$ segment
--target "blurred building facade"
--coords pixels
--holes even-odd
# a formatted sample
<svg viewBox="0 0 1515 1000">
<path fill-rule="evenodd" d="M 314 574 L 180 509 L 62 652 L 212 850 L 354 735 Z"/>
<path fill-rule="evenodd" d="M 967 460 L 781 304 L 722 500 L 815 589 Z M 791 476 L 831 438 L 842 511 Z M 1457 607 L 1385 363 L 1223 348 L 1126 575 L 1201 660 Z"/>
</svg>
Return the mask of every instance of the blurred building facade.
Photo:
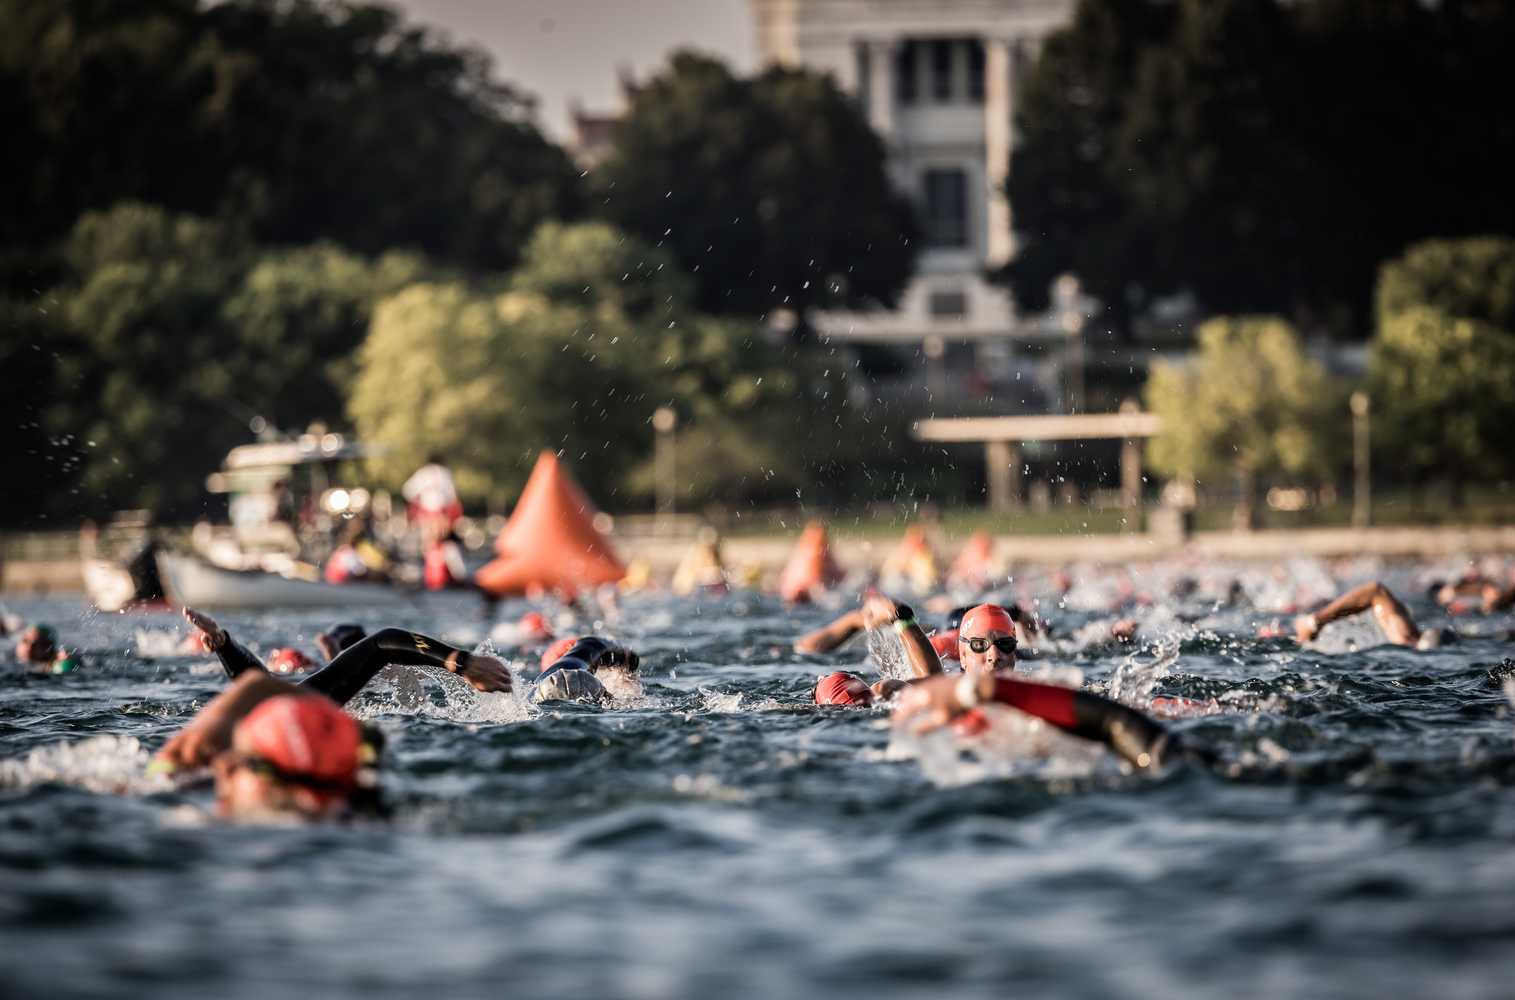
<svg viewBox="0 0 1515 1000">
<path fill-rule="evenodd" d="M 1070 21 L 1074 0 L 751 0 L 761 61 L 830 73 L 859 103 L 888 149 L 891 178 L 916 204 L 926 243 L 918 259 L 917 273 L 896 310 L 821 314 L 816 323 L 824 334 L 844 340 L 921 348 L 929 362 L 951 368 L 954 354 L 981 370 L 1010 367 L 1014 341 L 1050 341 L 1068 335 L 1063 323 L 1018 319 L 1009 291 L 986 281 L 985 271 L 1005 264 L 1015 253 L 1014 215 L 1005 191 L 1014 140 L 1012 124 L 1019 82 L 1045 36 Z"/>
</svg>

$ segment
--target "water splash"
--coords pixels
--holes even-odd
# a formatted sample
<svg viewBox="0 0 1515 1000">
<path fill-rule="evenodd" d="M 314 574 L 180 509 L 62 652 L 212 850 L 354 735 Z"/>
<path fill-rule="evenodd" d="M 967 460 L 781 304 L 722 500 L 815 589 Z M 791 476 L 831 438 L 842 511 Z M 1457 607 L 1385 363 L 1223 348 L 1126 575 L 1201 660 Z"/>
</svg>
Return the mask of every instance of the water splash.
<svg viewBox="0 0 1515 1000">
<path fill-rule="evenodd" d="M 110 735 L 92 737 L 73 743 L 61 743 L 36 748 L 24 757 L 0 760 L 0 788 L 22 790 L 44 784 L 60 784 L 106 794 L 144 794 L 169 790 L 173 786 L 166 776 L 145 774 L 152 755 L 136 738 Z"/>
</svg>

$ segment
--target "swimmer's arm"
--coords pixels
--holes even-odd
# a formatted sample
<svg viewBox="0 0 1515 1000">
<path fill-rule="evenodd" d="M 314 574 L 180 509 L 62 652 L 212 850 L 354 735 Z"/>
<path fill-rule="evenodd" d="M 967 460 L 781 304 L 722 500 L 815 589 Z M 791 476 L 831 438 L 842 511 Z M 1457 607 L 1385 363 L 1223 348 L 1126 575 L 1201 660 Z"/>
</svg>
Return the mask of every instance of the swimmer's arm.
<svg viewBox="0 0 1515 1000">
<path fill-rule="evenodd" d="M 299 691 L 295 685 L 262 671 L 245 671 L 224 691 L 210 702 L 158 752 L 157 759 L 174 768 L 190 768 L 207 766 L 216 755 L 230 748 L 235 726 L 259 704 L 268 698 Z"/>
<path fill-rule="evenodd" d="M 863 626 L 868 629 L 895 627 L 899 633 L 911 665 L 912 672 L 917 679 L 943 673 L 940 658 L 923 630 L 913 619 L 913 614 L 908 607 L 884 595 L 876 593 L 868 597 L 860 611 Z M 902 616 L 909 616 L 908 622 L 902 620 Z"/>
<path fill-rule="evenodd" d="M 1354 616 L 1371 609 L 1388 639 L 1394 644 L 1411 645 L 1419 638 L 1419 630 L 1409 612 L 1393 593 L 1379 582 L 1373 581 L 1352 589 L 1310 616 L 1296 623 L 1296 631 L 1302 642 L 1312 639 L 1327 625 L 1335 621 Z"/>
<path fill-rule="evenodd" d="M 824 626 L 795 640 L 793 648 L 796 653 L 817 653 L 828 652 L 839 647 L 864 628 L 861 609 L 853 609 Z"/>
<path fill-rule="evenodd" d="M 468 653 L 433 637 L 396 628 L 384 628 L 368 636 L 339 653 L 328 665 L 302 682 L 302 686 L 322 693 L 344 706 L 384 667 L 395 664 L 434 668 L 456 673 L 480 691 L 509 691 L 511 687 L 510 673 L 500 662 L 492 657 Z"/>
<path fill-rule="evenodd" d="M 234 680 L 249 670 L 267 671 L 265 667 L 258 658 L 233 638 L 229 632 L 207 615 L 193 608 L 183 607 L 182 615 L 201 635 L 201 641 L 206 648 L 216 654 L 229 678 Z"/>
<path fill-rule="evenodd" d="M 968 704 L 959 699 L 960 684 L 969 683 L 964 676 L 946 676 L 918 681 L 905 692 L 895 717 L 898 722 L 918 716 L 917 733 L 939 728 L 979 703 L 991 701 L 1011 706 L 1081 738 L 1101 743 L 1139 767 L 1158 766 L 1178 748 L 1178 740 L 1161 725 L 1140 712 L 1096 695 L 1057 686 L 986 674 L 977 677 L 975 695 Z"/>
</svg>

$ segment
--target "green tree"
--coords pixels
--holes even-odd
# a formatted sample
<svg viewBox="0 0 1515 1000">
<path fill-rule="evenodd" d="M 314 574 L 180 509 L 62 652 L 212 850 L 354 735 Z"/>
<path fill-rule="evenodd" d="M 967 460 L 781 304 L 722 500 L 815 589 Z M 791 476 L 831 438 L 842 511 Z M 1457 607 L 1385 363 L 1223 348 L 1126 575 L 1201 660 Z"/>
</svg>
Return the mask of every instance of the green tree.
<svg viewBox="0 0 1515 1000">
<path fill-rule="evenodd" d="M 1321 366 L 1304 356 L 1297 333 L 1284 321 L 1269 317 L 1212 318 L 1198 330 L 1199 352 L 1191 366 L 1165 363 L 1154 365 L 1144 393 L 1148 408 L 1163 418 L 1163 431 L 1148 447 L 1148 462 L 1161 474 L 1198 480 L 1235 474 L 1242 496 L 1237 522 L 1250 525 L 1254 517 L 1258 489 L 1277 477 L 1328 477 L 1338 465 L 1345 409 L 1341 395 Z"/>
<path fill-rule="evenodd" d="M 1378 290 L 1378 330 L 1372 347 L 1370 370 L 1379 468 L 1410 482 L 1426 477 L 1440 477 L 1453 483 L 1455 499 L 1467 481 L 1500 479 L 1515 474 L 1515 459 L 1508 444 L 1509 429 L 1515 421 L 1515 240 L 1484 238 L 1455 241 L 1429 241 L 1415 246 L 1382 268 Z"/>
<path fill-rule="evenodd" d="M 251 419 L 259 416 L 276 428 L 300 429 L 313 420 L 338 421 L 343 417 L 346 383 L 376 300 L 431 273 L 423 259 L 392 253 L 372 263 L 329 244 L 290 249 L 259 249 L 234 227 L 129 203 L 82 217 L 62 245 L 67 279 L 41 296 L 35 310 L 57 302 L 52 333 L 54 392 L 49 392 L 42 428 L 81 468 L 82 504 L 98 511 L 139 505 L 167 513 L 194 511 L 201 504 L 203 480 L 231 446 L 247 441 Z"/>
<path fill-rule="evenodd" d="M 190 0 L 0 0 L 0 110 L 5 110 L 9 145 L 24 154 L 0 160 L 0 243 L 39 246 L 66 231 L 80 214 L 130 199 L 165 205 L 173 210 L 247 222 L 256 241 L 280 244 L 331 240 L 368 255 L 408 246 L 451 264 L 480 268 L 508 267 L 538 222 L 577 211 L 581 199 L 576 169 L 531 123 L 531 100 L 492 77 L 489 60 L 477 50 L 454 47 L 439 34 L 407 23 L 386 5 L 308 0 L 240 0 L 211 4 Z"/>
<path fill-rule="evenodd" d="M 544 225 L 534 237 L 509 289 L 499 294 L 459 283 L 416 285 L 382 302 L 362 349 L 349 409 L 362 437 L 385 448 L 370 466 L 379 481 L 395 486 L 434 450 L 452 462 L 464 494 L 500 505 L 520 488 L 539 449 L 556 449 L 568 459 L 587 488 L 605 503 L 641 503 L 653 492 L 651 415 L 658 406 L 672 406 L 680 417 L 678 452 L 684 503 L 775 495 L 795 489 L 836 438 L 816 439 L 816 428 L 838 426 L 837 437 L 846 436 L 839 380 L 809 357 L 767 344 L 749 324 L 719 320 L 693 311 L 686 298 L 688 281 L 672 266 L 671 256 L 602 224 Z"/>
<path fill-rule="evenodd" d="M 72 390 L 54 401 L 51 418 L 57 426 L 70 428 L 87 449 L 82 485 L 87 496 L 106 510 L 136 505 L 163 511 L 192 508 L 200 494 L 203 475 L 216 467 L 229 442 L 246 435 L 246 419 L 256 412 L 241 395 L 238 375 L 224 364 L 225 349 L 232 336 L 223 322 L 222 304 L 239 280 L 249 249 L 223 227 L 194 218 L 174 217 L 144 206 L 126 205 L 110 213 L 83 216 L 68 242 L 68 256 L 78 278 L 54 291 L 77 349 L 65 358 L 62 377 Z"/>
<path fill-rule="evenodd" d="M 1082 0 L 1069 28 L 1050 37 L 1022 87 L 1010 181 L 1022 250 L 1004 274 L 1023 306 L 1041 306 L 1050 277 L 1070 270 L 1119 314 L 1142 309 L 1153 297 L 1188 289 L 1211 312 L 1280 311 L 1313 328 L 1362 329 L 1377 265 L 1409 242 L 1434 234 L 1515 231 L 1515 209 L 1500 193 L 1515 164 L 1515 135 L 1499 97 L 1514 82 L 1508 52 L 1515 39 L 1515 8 L 1498 4 L 1425 4 L 1410 0 L 1318 0 L 1300 5 L 1271 0 Z"/>
<path fill-rule="evenodd" d="M 710 314 L 757 316 L 776 308 L 855 307 L 895 301 L 912 271 L 916 227 L 909 204 L 892 187 L 885 171 L 885 150 L 856 107 L 826 76 L 775 67 L 752 79 L 735 78 L 720 62 L 684 51 L 634 95 L 629 112 L 615 128 L 613 153 L 593 174 L 603 214 L 626 232 L 669 252 L 696 283 L 694 306 Z"/>
</svg>

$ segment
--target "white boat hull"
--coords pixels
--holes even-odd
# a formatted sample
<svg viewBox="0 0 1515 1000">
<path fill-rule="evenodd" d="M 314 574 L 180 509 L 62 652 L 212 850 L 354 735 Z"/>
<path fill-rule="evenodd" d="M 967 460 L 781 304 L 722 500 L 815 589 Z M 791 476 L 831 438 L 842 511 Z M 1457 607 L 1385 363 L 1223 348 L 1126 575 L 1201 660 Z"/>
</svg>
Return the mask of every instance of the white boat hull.
<svg viewBox="0 0 1515 1000">
<path fill-rule="evenodd" d="M 267 572 L 230 570 L 214 566 L 194 557 L 159 553 L 158 564 L 165 590 L 175 602 L 193 607 L 216 608 L 278 608 L 394 606 L 407 603 L 413 595 L 386 585 L 359 583 L 336 585 L 286 577 Z"/>
</svg>

